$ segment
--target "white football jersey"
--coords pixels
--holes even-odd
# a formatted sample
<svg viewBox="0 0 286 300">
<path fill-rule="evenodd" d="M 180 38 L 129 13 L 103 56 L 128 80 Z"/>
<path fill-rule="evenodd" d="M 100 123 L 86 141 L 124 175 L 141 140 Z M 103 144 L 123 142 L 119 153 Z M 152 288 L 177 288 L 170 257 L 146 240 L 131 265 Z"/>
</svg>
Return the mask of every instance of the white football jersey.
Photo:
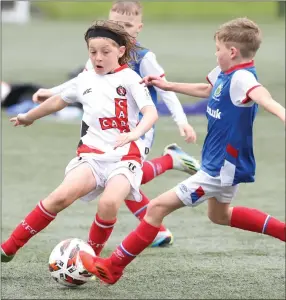
<svg viewBox="0 0 286 300">
<path fill-rule="evenodd" d="M 93 69 L 80 73 L 70 86 L 61 93 L 61 98 L 68 103 L 78 102 L 82 103 L 84 112 L 83 119 L 83 126 L 81 142 L 78 151 L 82 155 L 91 155 L 82 153 L 91 152 L 98 160 L 105 161 L 118 161 L 128 159 L 134 159 L 141 163 L 142 158 L 145 150 L 144 143 L 141 139 L 114 150 L 114 146 L 119 133 L 128 132 L 136 127 L 139 121 L 139 111 L 144 107 L 149 105 L 154 106 L 148 90 L 143 84 L 140 84 L 141 78 L 138 74 L 126 65 L 117 68 L 114 73 L 103 75 L 98 75 Z"/>
</svg>

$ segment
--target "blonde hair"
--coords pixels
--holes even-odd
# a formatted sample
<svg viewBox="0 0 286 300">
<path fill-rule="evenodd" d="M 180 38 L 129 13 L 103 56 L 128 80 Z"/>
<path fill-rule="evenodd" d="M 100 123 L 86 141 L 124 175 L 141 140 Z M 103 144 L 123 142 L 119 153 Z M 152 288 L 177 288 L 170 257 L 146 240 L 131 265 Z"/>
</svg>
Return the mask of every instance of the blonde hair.
<svg viewBox="0 0 286 300">
<path fill-rule="evenodd" d="M 255 54 L 259 48 L 262 41 L 262 34 L 260 29 L 256 23 L 251 20 L 247 18 L 237 18 L 221 25 L 214 35 L 214 39 L 215 38 L 229 46 L 233 45 L 239 49 L 242 57 L 245 58 L 252 58 Z"/>
<path fill-rule="evenodd" d="M 113 2 L 110 12 L 116 12 L 120 14 L 125 14 L 131 16 L 137 16 L 142 15 L 143 11 L 142 6 L 140 2 L 135 0 L 136 1 L 119 1 L 121 0 Z"/>
<path fill-rule="evenodd" d="M 138 47 L 137 46 L 134 42 L 134 41 L 133 37 L 128 34 L 125 30 L 123 26 L 122 26 L 116 22 L 107 20 L 109 21 L 95 21 L 87 30 L 84 36 L 85 40 L 88 46 L 89 38 L 89 32 L 95 29 L 99 28 L 106 29 L 118 35 L 121 39 L 126 49 L 124 54 L 123 56 L 119 58 L 119 65 L 128 64 L 133 60 L 137 61 L 137 53 L 136 51 Z M 113 45 L 119 46 L 116 42 L 112 40 Z"/>
</svg>

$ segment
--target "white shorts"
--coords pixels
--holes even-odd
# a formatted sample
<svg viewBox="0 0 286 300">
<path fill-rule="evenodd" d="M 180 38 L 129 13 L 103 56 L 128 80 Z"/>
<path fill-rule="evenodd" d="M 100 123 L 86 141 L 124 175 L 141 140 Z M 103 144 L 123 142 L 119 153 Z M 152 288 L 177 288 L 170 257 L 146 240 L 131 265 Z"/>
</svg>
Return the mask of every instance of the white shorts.
<svg viewBox="0 0 286 300">
<path fill-rule="evenodd" d="M 220 203 L 230 203 L 234 197 L 238 189 L 238 185 L 232 186 L 221 186 L 221 182 L 220 177 L 213 177 L 201 170 L 194 175 L 185 180 L 179 184 L 175 187 L 175 191 L 179 199 L 187 206 L 196 206 L 208 199 L 214 196 Z"/>
<path fill-rule="evenodd" d="M 91 155 L 82 156 L 76 157 L 70 161 L 65 170 L 65 175 L 70 171 L 77 167 L 81 164 L 86 163 L 89 165 L 96 180 L 97 185 L 96 188 L 80 199 L 86 201 L 91 201 L 98 197 L 103 191 L 107 183 L 107 181 L 116 175 L 122 174 L 127 178 L 130 183 L 131 187 L 130 193 L 126 199 L 130 200 L 141 201 L 141 195 L 139 189 L 141 184 L 142 178 L 143 173 L 141 169 L 141 165 L 137 162 L 133 160 L 129 160 L 117 162 L 110 162 L 98 161 Z"/>
<path fill-rule="evenodd" d="M 148 154 L 149 154 L 153 144 L 154 140 L 155 131 L 154 128 L 151 128 L 144 136 L 143 141 L 145 145 L 144 156 L 143 155 L 144 160 L 145 160 Z"/>
</svg>

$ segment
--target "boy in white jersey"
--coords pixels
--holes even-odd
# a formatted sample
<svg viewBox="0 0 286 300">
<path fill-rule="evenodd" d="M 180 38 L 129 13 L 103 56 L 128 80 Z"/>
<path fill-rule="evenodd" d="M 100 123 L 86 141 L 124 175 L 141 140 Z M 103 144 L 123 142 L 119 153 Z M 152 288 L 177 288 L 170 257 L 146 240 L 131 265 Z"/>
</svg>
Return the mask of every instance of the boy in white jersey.
<svg viewBox="0 0 286 300">
<path fill-rule="evenodd" d="M 240 182 L 254 182 L 255 166 L 252 141 L 253 126 L 258 104 L 279 118 L 285 124 L 285 108 L 274 100 L 266 89 L 258 83 L 253 59 L 261 44 L 261 33 L 259 27 L 253 22 L 246 18 L 238 18 L 222 25 L 215 34 L 217 60 L 219 67 L 214 69 L 208 76 L 209 84 L 202 83 L 198 84 L 177 83 L 167 82 L 156 76 L 149 76 L 143 79 L 143 83 L 155 85 L 165 90 L 170 90 L 192 96 L 209 98 L 207 115 L 208 123 L 208 132 L 205 140 L 202 157 L 202 168 L 197 173 L 181 183 L 176 188 L 166 192 L 150 202 L 145 217 L 138 227 L 130 234 L 112 254 L 108 259 L 94 258 L 84 252 L 80 253 L 85 268 L 106 283 L 113 284 L 121 277 L 125 267 L 152 242 L 158 231 L 159 227 L 165 216 L 180 208 L 188 206 L 193 207 L 207 200 L 208 204 L 208 217 L 214 223 L 268 235 L 285 242 L 286 228 L 284 223 L 265 213 L 255 209 L 236 206 L 231 208 L 230 204 L 236 193 Z"/>
<path fill-rule="evenodd" d="M 66 168 L 64 181 L 51 194 L 39 203 L 36 207 L 18 226 L 1 246 L 1 261 L 9 262 L 19 249 L 25 245 L 29 239 L 49 225 L 55 218 L 58 213 L 80 198 L 84 200 L 93 200 L 97 195 L 102 194 L 98 204 L 97 214 L 89 232 L 89 243 L 95 251 L 96 255 L 99 255 L 115 224 L 118 210 L 124 200 L 141 201 L 139 190 L 142 178 L 141 166 L 144 155 L 145 146 L 140 137 L 146 133 L 155 123 L 158 117 L 156 109 L 147 88 L 139 83 L 142 78 L 131 69 L 127 65 L 136 46 L 124 28 L 116 23 L 109 21 L 101 21 L 95 23 L 86 31 L 85 38 L 88 48 L 89 56 L 93 65 L 93 70 L 82 73 L 78 76 L 71 86 L 60 94 L 49 99 L 36 108 L 25 114 L 21 114 L 11 119 L 15 126 L 28 126 L 38 119 L 60 110 L 76 100 L 82 103 L 85 117 L 89 125 L 87 132 L 82 138 L 82 144 L 78 149 L 78 156 L 73 159 Z M 138 113 L 143 113 L 143 117 L 139 123 Z"/>
<path fill-rule="evenodd" d="M 146 184 L 156 177 L 171 169 L 175 169 L 187 172 L 189 174 L 194 174 L 200 167 L 199 163 L 191 156 L 182 151 L 177 145 L 173 144 L 166 147 L 162 156 L 143 163 L 142 169 L 143 173 L 142 180 L 142 184 Z M 141 5 L 139 1 L 116 1 L 113 4 L 109 13 L 109 20 L 115 21 L 121 24 L 125 29 L 134 39 L 137 44 L 136 39 L 143 27 L 142 19 L 143 15 Z M 187 142 L 196 141 L 196 134 L 191 125 L 189 124 L 180 102 L 174 92 L 167 91 L 154 87 L 148 87 L 153 101 L 157 106 L 158 96 L 164 101 L 169 109 L 174 120 L 179 128 L 180 134 L 184 137 Z M 149 75 L 156 75 L 160 76 L 165 80 L 164 70 L 159 64 L 154 53 L 144 48 L 137 48 L 137 61 L 131 61 L 132 68 L 142 77 Z M 149 200 L 141 191 L 143 198 L 141 202 L 125 201 L 126 205 L 135 216 L 141 220 L 144 217 Z M 72 84 L 73 79 L 52 89 L 41 89 L 33 95 L 33 100 L 36 102 L 47 99 L 45 98 L 59 93 Z M 173 243 L 173 238 L 169 230 L 162 225 L 159 233 L 152 244 L 153 247 L 169 244 Z M 153 127 L 144 137 L 146 152 L 146 156 L 149 152 L 153 143 L 155 130 Z M 85 66 L 85 70 L 93 70 L 93 65 L 89 59 Z M 86 128 L 89 124 L 84 115 L 82 129 Z"/>
</svg>

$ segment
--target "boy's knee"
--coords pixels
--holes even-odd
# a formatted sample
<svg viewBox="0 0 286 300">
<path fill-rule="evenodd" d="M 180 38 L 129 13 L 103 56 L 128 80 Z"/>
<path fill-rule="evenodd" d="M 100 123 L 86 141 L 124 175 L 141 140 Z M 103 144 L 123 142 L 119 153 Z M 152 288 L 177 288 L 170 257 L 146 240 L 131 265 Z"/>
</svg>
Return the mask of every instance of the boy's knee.
<svg viewBox="0 0 286 300">
<path fill-rule="evenodd" d="M 208 215 L 209 220 L 215 224 L 222 225 L 228 225 L 229 223 L 229 217 L 227 213 L 216 213 L 212 211 L 210 211 L 209 210 Z"/>
<path fill-rule="evenodd" d="M 120 199 L 119 199 L 115 197 L 111 197 L 107 198 L 103 197 L 104 198 L 101 198 L 98 204 L 98 213 L 101 218 L 106 219 L 112 219 L 116 217 L 117 213 L 121 203 Z"/>
<path fill-rule="evenodd" d="M 72 200 L 68 193 L 68 192 L 60 193 L 52 193 L 45 199 L 44 199 L 42 203 L 43 203 L 44 207 L 53 212 L 57 213 L 69 206 L 73 201 Z"/>
<path fill-rule="evenodd" d="M 159 202 L 155 199 L 151 201 L 150 202 L 147 207 L 146 215 L 147 215 L 160 218 L 164 218 L 165 216 L 165 212 L 164 205 L 161 205 L 163 204 Z"/>
</svg>

